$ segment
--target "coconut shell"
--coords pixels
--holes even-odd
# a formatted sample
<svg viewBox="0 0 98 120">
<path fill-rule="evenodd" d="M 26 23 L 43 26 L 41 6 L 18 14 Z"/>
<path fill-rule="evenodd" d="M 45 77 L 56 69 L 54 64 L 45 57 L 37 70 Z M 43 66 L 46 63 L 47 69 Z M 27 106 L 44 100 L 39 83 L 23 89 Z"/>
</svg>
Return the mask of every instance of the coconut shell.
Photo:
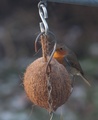
<svg viewBox="0 0 98 120">
<path fill-rule="evenodd" d="M 45 62 L 43 57 L 40 58 L 36 60 L 28 66 L 24 75 L 24 81 L 23 79 L 24 88 L 26 92 L 27 95 L 32 102 L 37 105 L 41 107 L 46 108 L 49 112 L 48 95 L 47 84 L 46 69 L 47 63 Z M 60 106 L 66 102 L 70 95 L 71 91 L 71 83 L 68 72 L 67 71 L 64 66 L 60 64 L 54 59 L 52 59 L 50 65 L 51 63 L 51 65 L 50 82 L 52 87 L 52 91 L 51 94 L 53 103 L 52 104 L 52 109 L 55 110 Z"/>
</svg>

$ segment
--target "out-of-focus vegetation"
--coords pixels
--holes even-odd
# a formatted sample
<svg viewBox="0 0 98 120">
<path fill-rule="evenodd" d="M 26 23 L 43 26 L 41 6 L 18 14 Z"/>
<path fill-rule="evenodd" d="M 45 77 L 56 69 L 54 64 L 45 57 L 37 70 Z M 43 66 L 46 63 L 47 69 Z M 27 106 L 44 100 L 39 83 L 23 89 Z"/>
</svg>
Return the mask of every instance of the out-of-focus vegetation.
<svg viewBox="0 0 98 120">
<path fill-rule="evenodd" d="M 49 116 L 47 111 L 43 109 L 33 105 L 27 98 L 22 85 L 23 77 L 24 72 L 26 68 L 34 59 L 39 56 L 34 52 L 34 41 L 36 37 L 39 32 L 39 24 L 40 20 L 37 7 L 38 1 L 34 0 L 0 0 L 0 120 L 46 120 Z M 48 22 L 50 30 L 56 35 L 58 41 L 62 42 L 67 45 L 76 52 L 77 56 L 86 75 L 92 86 L 89 87 L 81 80 L 79 78 L 75 81 L 74 90 L 67 103 L 63 106 L 58 109 L 54 116 L 53 120 L 62 120 L 60 119 L 67 120 L 98 120 L 98 62 L 98 7 L 90 7 L 74 5 L 64 4 L 52 3 L 48 3 L 48 13 L 49 15 Z"/>
</svg>

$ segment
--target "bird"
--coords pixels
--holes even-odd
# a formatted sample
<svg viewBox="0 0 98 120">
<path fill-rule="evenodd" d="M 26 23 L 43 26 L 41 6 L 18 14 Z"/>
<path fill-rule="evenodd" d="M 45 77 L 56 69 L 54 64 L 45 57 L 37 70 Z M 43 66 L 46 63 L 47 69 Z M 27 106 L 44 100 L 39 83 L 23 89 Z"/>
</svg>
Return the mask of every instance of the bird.
<svg viewBox="0 0 98 120">
<path fill-rule="evenodd" d="M 61 64 L 65 67 L 68 72 L 72 82 L 72 87 L 73 85 L 73 83 L 75 76 L 80 76 L 86 83 L 87 84 L 90 86 L 91 86 L 87 79 L 84 77 L 84 73 L 79 62 L 75 53 L 69 48 L 64 44 L 57 44 L 56 50 L 55 51 L 53 57 L 54 58 Z"/>
</svg>

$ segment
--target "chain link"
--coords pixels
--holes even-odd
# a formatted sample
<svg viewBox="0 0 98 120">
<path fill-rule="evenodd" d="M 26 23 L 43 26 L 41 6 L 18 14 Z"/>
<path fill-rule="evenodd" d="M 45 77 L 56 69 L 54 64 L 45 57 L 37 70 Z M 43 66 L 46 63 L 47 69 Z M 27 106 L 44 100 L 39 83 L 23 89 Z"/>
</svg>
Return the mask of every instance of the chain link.
<svg viewBox="0 0 98 120">
<path fill-rule="evenodd" d="M 50 76 L 51 72 L 51 64 L 48 64 L 47 68 L 48 67 L 46 71 L 46 75 L 47 83 L 48 97 L 49 111 L 50 115 L 52 111 L 53 113 L 52 103 L 53 105 L 52 94 L 51 96 L 52 89 L 51 80 L 50 82 L 51 78 Z"/>
</svg>

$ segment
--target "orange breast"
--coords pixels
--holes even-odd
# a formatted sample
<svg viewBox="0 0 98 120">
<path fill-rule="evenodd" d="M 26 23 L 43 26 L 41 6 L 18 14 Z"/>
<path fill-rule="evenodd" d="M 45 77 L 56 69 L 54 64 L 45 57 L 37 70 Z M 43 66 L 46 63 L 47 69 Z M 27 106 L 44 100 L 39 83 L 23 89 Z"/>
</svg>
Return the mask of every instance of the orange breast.
<svg viewBox="0 0 98 120">
<path fill-rule="evenodd" d="M 67 53 L 66 51 L 55 51 L 54 56 L 52 57 L 57 58 L 64 58 Z"/>
<path fill-rule="evenodd" d="M 59 63 L 63 64 L 64 60 L 64 57 L 65 55 L 61 53 L 57 52 L 55 52 L 53 58 L 55 58 Z"/>
</svg>

